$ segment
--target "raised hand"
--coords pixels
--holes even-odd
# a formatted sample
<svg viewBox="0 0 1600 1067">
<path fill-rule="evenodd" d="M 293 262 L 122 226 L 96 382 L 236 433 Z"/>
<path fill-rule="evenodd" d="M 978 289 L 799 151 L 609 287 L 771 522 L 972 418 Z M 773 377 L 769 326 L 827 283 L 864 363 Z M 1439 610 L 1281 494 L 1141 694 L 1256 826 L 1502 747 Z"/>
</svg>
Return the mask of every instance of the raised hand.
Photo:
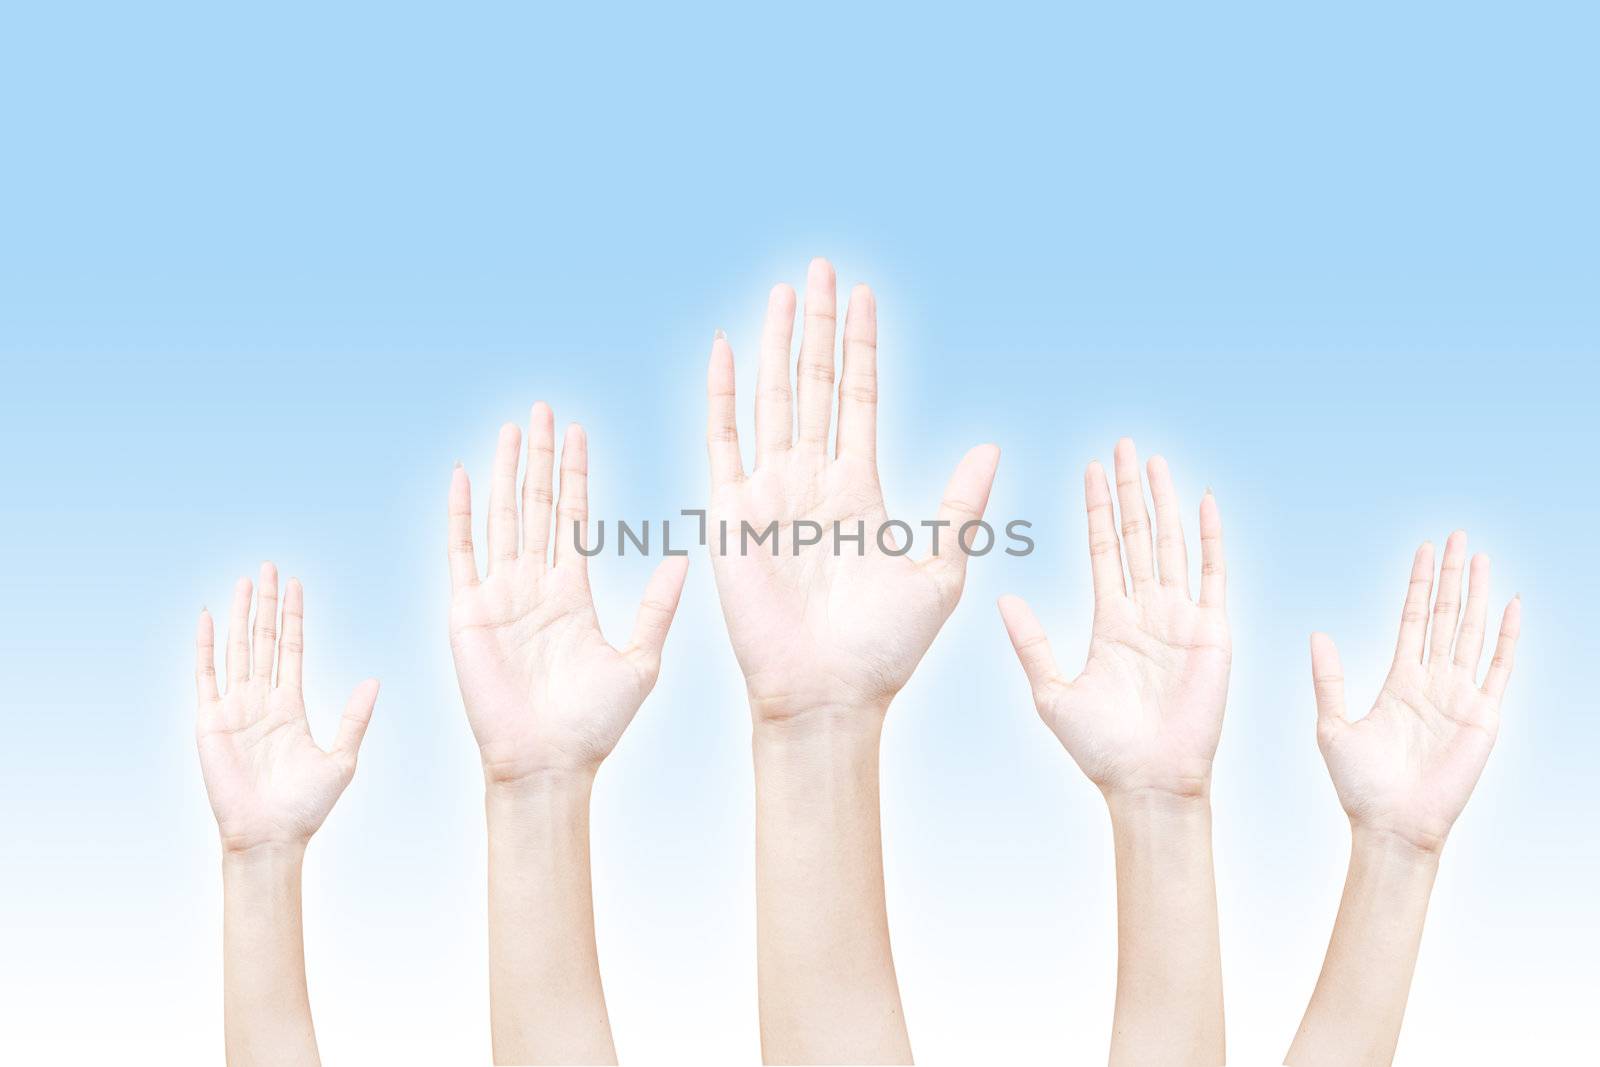
<svg viewBox="0 0 1600 1067">
<path fill-rule="evenodd" d="M 514 781 L 540 771 L 593 770 L 611 751 L 656 680 L 662 647 L 679 600 L 688 559 L 669 556 L 657 569 L 646 590 L 631 639 L 621 649 L 608 644 L 601 633 L 588 580 L 588 560 L 575 546 L 588 544 L 586 435 L 579 425 L 568 426 L 564 442 L 552 561 L 551 501 L 554 435 L 552 410 L 542 402 L 533 405 L 519 527 L 516 483 L 521 433 L 513 423 L 501 428 L 490 486 L 486 577 L 480 579 L 474 557 L 470 487 L 466 470 L 456 467 L 450 492 L 451 644 L 462 694 L 489 781 Z"/>
<path fill-rule="evenodd" d="M 1490 562 L 1482 553 L 1471 559 L 1464 618 L 1460 612 L 1467 536 L 1458 530 L 1447 539 L 1429 635 L 1429 602 L 1433 599 L 1434 548 L 1424 542 L 1414 558 L 1394 662 L 1370 712 L 1353 722 L 1346 717 L 1342 666 L 1332 638 L 1318 632 L 1310 640 L 1318 716 L 1318 741 L 1340 799 L 1354 827 L 1390 833 L 1419 849 L 1437 851 L 1466 803 L 1486 763 L 1498 732 L 1500 703 L 1513 667 L 1521 614 L 1521 598 L 1513 598 L 1504 610 L 1494 655 L 1481 685 L 1477 681 L 1488 613 Z"/>
<path fill-rule="evenodd" d="M 349 699 L 331 750 L 322 750 L 311 737 L 302 693 L 303 595 L 299 582 L 291 578 L 284 594 L 280 640 L 278 575 L 272 563 L 262 564 L 253 638 L 250 627 L 252 588 L 247 578 L 238 581 L 231 612 L 225 696 L 217 686 L 212 618 L 203 609 L 196 633 L 197 736 L 204 778 L 223 843 L 224 927 L 224 1010 L 227 1059 L 230 1064 L 280 1063 L 317 1064 L 319 1060 L 305 979 L 301 905 L 301 873 L 306 845 L 351 780 L 379 689 L 375 679 L 360 683 Z"/>
<path fill-rule="evenodd" d="M 487 576 L 480 579 L 474 556 L 470 486 L 464 469 L 454 471 L 449 501 L 450 637 L 461 691 L 484 765 L 489 843 L 490 984 L 493 1050 L 496 1063 L 615 1063 L 615 1051 L 605 1004 L 594 933 L 589 850 L 589 799 L 597 767 L 613 748 L 657 679 L 662 648 L 680 597 L 688 560 L 677 556 L 664 559 L 647 586 L 631 640 L 617 649 L 601 635 L 588 580 L 588 528 L 586 439 L 580 426 L 568 427 L 562 451 L 560 498 L 551 529 L 554 414 L 541 402 L 533 407 L 519 521 L 516 481 L 521 434 L 514 424 L 501 427 L 489 495 Z"/>
<path fill-rule="evenodd" d="M 1459 530 L 1448 538 L 1434 601 L 1434 549 L 1425 542 L 1415 554 L 1395 658 L 1378 698 L 1365 716 L 1353 722 L 1346 718 L 1342 669 L 1333 641 L 1324 634 L 1312 634 L 1311 655 L 1317 707 L 1319 744 L 1352 828 L 1350 865 L 1325 963 L 1285 1062 L 1298 1066 L 1390 1063 L 1396 1049 L 1430 898 L 1446 837 L 1481 774 L 1498 731 L 1500 702 L 1512 670 L 1521 617 L 1521 600 L 1514 597 L 1504 611 L 1493 659 L 1480 687 L 1477 679 L 1488 613 L 1489 561 L 1482 555 L 1472 558 L 1464 618 L 1460 609 L 1467 538 Z"/>
<path fill-rule="evenodd" d="M 769 297 L 757 379 L 755 467 L 745 474 L 736 431 L 733 351 L 720 331 L 713 345 L 708 376 L 708 439 L 712 484 L 707 530 L 722 607 L 751 702 L 756 775 L 758 973 L 763 1054 L 769 1062 L 909 1062 L 911 1052 L 893 967 L 884 897 L 878 800 L 878 746 L 887 706 L 908 679 L 960 597 L 966 565 L 960 527 L 983 516 L 999 453 L 987 444 L 970 450 L 955 471 L 936 519 L 907 524 L 911 535 L 938 549 L 913 561 L 905 530 L 888 527 L 876 464 L 876 308 L 871 290 L 859 285 L 851 295 L 845 323 L 835 448 L 829 455 L 829 429 L 834 405 L 836 308 L 834 271 L 820 258 L 808 268 L 803 332 L 791 390 L 790 354 L 796 299 L 788 285 L 775 286 Z M 776 524 L 777 548 L 745 544 L 745 524 L 758 536 Z M 985 535 L 973 527 L 966 542 Z"/>
<path fill-rule="evenodd" d="M 290 578 L 283 599 L 282 637 L 280 641 L 278 573 L 270 562 L 261 566 L 253 638 L 250 625 L 252 590 L 250 579 L 240 578 L 235 588 L 226 658 L 226 693 L 219 692 L 215 664 L 213 620 L 207 611 L 201 613 L 196 634 L 198 713 L 197 738 L 206 786 L 226 850 L 239 851 L 266 844 L 303 845 L 320 826 L 354 774 L 358 751 L 379 692 L 377 680 L 363 681 L 351 694 L 331 749 L 324 750 L 312 739 L 302 693 L 303 627 L 303 591 L 298 580 Z"/>
<path fill-rule="evenodd" d="M 1202 560 L 1199 599 L 1191 596 L 1187 548 L 1170 471 L 1161 456 L 1149 460 L 1149 478 L 1156 515 L 1155 548 L 1134 444 L 1125 438 L 1115 446 L 1115 467 L 1127 582 L 1106 474 L 1098 462 L 1089 465 L 1084 479 L 1095 605 L 1092 637 L 1086 666 L 1074 680 L 1064 676 L 1056 665 L 1045 632 L 1025 602 L 1014 595 L 1001 598 L 1000 611 L 1030 682 L 1038 711 L 1088 777 L 1107 795 L 1143 792 L 1202 797 L 1208 794 L 1212 761 L 1220 736 L 1231 658 L 1231 642 L 1225 610 L 1225 568 L 1220 517 L 1211 492 L 1203 496 L 1199 513 Z"/>
<path fill-rule="evenodd" d="M 1199 600 L 1191 597 L 1187 548 L 1170 471 L 1159 455 L 1148 463 L 1157 524 L 1154 547 L 1135 446 L 1125 438 L 1115 448 L 1115 466 L 1122 538 L 1120 551 L 1110 489 L 1102 466 L 1091 462 L 1084 479 L 1095 605 L 1092 637 L 1086 668 L 1073 680 L 1060 674 L 1041 624 L 1020 597 L 1002 597 L 998 606 L 1028 678 L 1038 711 L 1109 804 L 1116 858 L 1119 930 L 1116 1002 L 1110 1063 L 1217 1064 L 1225 1059 L 1220 953 L 1211 847 L 1209 796 L 1212 761 L 1220 736 L 1231 659 L 1221 527 L 1215 499 L 1208 490 L 1199 506 L 1202 559 Z"/>
<path fill-rule="evenodd" d="M 836 283 L 831 264 L 818 258 L 808 268 L 803 330 L 792 395 L 790 357 L 796 298 L 793 288 L 778 284 L 769 295 L 756 390 L 756 464 L 745 474 L 736 427 L 733 351 L 720 333 L 713 346 L 708 379 L 709 407 L 708 438 L 712 483 L 708 539 L 724 614 L 757 719 L 781 720 L 853 709 L 874 709 L 879 716 L 907 680 L 960 598 L 968 555 L 958 543 L 959 527 L 983 515 L 1000 454 L 994 445 L 980 445 L 967 452 L 950 480 L 934 526 L 910 522 L 914 537 L 938 548 L 920 557 L 890 554 L 905 546 L 904 529 L 878 537 L 887 516 L 876 463 L 876 299 L 865 284 L 851 292 L 843 334 L 843 366 L 837 390 L 838 422 L 834 453 L 828 448 L 835 390 Z M 759 535 L 775 520 L 779 525 L 777 555 L 770 540 L 744 549 L 743 522 Z M 820 530 L 820 542 L 794 550 L 797 522 L 807 539 Z M 719 533 L 728 530 L 725 552 Z"/>
</svg>

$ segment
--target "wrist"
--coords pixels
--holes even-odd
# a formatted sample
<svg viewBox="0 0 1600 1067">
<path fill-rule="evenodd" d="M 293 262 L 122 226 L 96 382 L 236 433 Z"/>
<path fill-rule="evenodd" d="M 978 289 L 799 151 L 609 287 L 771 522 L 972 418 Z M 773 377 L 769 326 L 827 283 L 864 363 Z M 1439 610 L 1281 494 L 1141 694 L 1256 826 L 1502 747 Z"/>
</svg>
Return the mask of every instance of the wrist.
<svg viewBox="0 0 1600 1067">
<path fill-rule="evenodd" d="M 557 795 L 588 795 L 592 788 L 598 767 L 577 767 L 563 768 L 551 767 L 530 771 L 514 776 L 485 775 L 485 792 L 488 800 L 514 803 L 551 797 Z"/>
<path fill-rule="evenodd" d="M 869 771 L 875 781 L 884 716 L 870 708 L 833 707 L 813 709 L 804 715 L 772 719 L 756 718 L 752 733 L 753 756 L 758 770 L 757 780 L 788 781 L 809 789 L 824 783 L 840 783 L 858 778 Z"/>
<path fill-rule="evenodd" d="M 765 698 L 752 693 L 749 697 L 755 733 L 777 738 L 817 735 L 836 737 L 852 736 L 875 739 L 880 735 L 892 697 L 859 700 L 800 702 L 784 699 Z"/>
<path fill-rule="evenodd" d="M 1362 823 L 1352 820 L 1352 853 L 1364 858 L 1375 859 L 1393 865 L 1437 866 L 1446 839 L 1446 832 L 1432 832 L 1415 829 L 1404 830 Z"/>
<path fill-rule="evenodd" d="M 544 770 L 513 779 L 489 780 L 486 784 L 485 795 L 486 813 L 492 830 L 497 825 L 535 829 L 555 823 L 568 823 L 587 815 L 595 774 L 593 769 Z"/>
<path fill-rule="evenodd" d="M 302 867 L 307 841 L 298 839 L 262 841 L 248 844 L 230 843 L 225 838 L 222 858 L 225 877 L 250 877 L 278 875 L 298 872 Z"/>
<path fill-rule="evenodd" d="M 1130 826 L 1151 825 L 1181 826 L 1202 823 L 1208 826 L 1210 821 L 1210 804 L 1208 790 L 1203 792 L 1187 792 L 1148 788 L 1107 791 L 1103 793 L 1113 824 Z"/>
</svg>

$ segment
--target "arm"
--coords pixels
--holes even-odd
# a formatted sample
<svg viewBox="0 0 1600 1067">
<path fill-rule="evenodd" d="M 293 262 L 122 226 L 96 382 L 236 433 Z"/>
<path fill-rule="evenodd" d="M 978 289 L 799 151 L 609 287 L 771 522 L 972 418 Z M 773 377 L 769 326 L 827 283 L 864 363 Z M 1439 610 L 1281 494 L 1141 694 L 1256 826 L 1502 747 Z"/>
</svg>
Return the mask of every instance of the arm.
<svg viewBox="0 0 1600 1067">
<path fill-rule="evenodd" d="M 582 428 L 569 426 L 565 438 L 553 562 L 550 541 L 554 431 L 552 411 L 540 402 L 533 409 L 519 523 L 516 489 L 520 432 L 514 424 L 501 428 L 488 503 L 488 576 L 480 578 L 474 554 L 470 486 L 464 469 L 455 469 L 450 494 L 451 643 L 463 699 L 483 760 L 489 840 L 489 941 L 492 1038 L 496 1063 L 615 1063 L 595 943 L 589 856 L 589 802 L 594 776 L 656 681 L 661 650 L 681 592 L 688 562 L 682 556 L 665 559 L 649 582 L 630 644 L 614 649 L 601 635 L 588 582 L 587 559 L 575 546 L 587 543 L 587 452 Z"/>
<path fill-rule="evenodd" d="M 876 536 L 887 520 L 876 465 L 876 309 L 871 290 L 860 285 L 851 293 L 845 325 L 835 450 L 827 449 L 834 402 L 836 286 L 832 267 L 820 258 L 810 265 L 798 366 L 789 365 L 796 293 L 782 284 L 769 297 L 756 392 L 756 466 L 745 474 L 736 430 L 733 352 L 720 331 L 713 345 L 708 378 L 708 446 L 713 487 L 708 536 L 721 602 L 751 703 L 757 804 L 758 975 L 763 1056 L 770 1062 L 909 1062 L 911 1052 L 893 967 L 884 897 L 878 790 L 879 737 L 889 704 L 908 679 L 960 597 L 967 560 L 954 535 L 961 524 L 981 518 L 999 457 L 993 445 L 972 449 L 957 468 L 938 514 L 939 548 L 918 561 Z M 780 549 L 741 544 L 742 523 L 758 532 L 777 522 Z"/>
<path fill-rule="evenodd" d="M 224 1013 L 227 1063 L 232 1064 L 319 1063 L 306 983 L 301 914 L 301 876 L 304 846 L 285 845 L 224 853 Z"/>
<path fill-rule="evenodd" d="M 1199 600 L 1191 599 L 1187 550 L 1170 471 L 1161 456 L 1150 459 L 1149 474 L 1156 515 L 1155 549 L 1134 445 L 1124 438 L 1114 452 L 1123 539 L 1120 548 L 1109 485 L 1101 465 L 1091 463 L 1084 482 L 1095 603 L 1093 635 L 1086 667 L 1075 680 L 1060 674 L 1043 628 L 1020 598 L 1002 597 L 1000 611 L 1032 688 L 1039 713 L 1105 798 L 1112 822 L 1117 874 L 1118 924 L 1117 987 L 1110 1062 L 1220 1065 L 1224 1060 L 1224 1017 L 1209 800 L 1211 768 L 1220 733 L 1231 661 L 1231 641 L 1225 610 L 1225 575 L 1220 516 L 1209 491 L 1200 504 L 1202 571 Z"/>
<path fill-rule="evenodd" d="M 1476 681 L 1487 620 L 1489 560 L 1481 555 L 1472 558 L 1464 621 L 1459 619 L 1466 537 L 1458 531 L 1447 542 L 1432 620 L 1431 648 L 1426 649 L 1434 573 L 1432 544 L 1423 544 L 1414 560 L 1395 659 L 1380 695 L 1368 714 L 1352 723 L 1345 715 L 1342 669 L 1335 645 L 1325 634 L 1313 635 L 1311 644 L 1320 747 L 1353 830 L 1348 876 L 1324 966 L 1286 1061 L 1299 1067 L 1320 1064 L 1388 1064 L 1393 1058 L 1420 944 L 1426 911 L 1445 839 L 1480 776 L 1497 735 L 1500 702 L 1511 671 L 1520 627 L 1520 598 L 1506 607 L 1493 659 L 1481 688 Z"/>
<path fill-rule="evenodd" d="M 835 722 L 791 727 L 767 724 L 755 730 L 758 985 L 763 1053 L 768 1062 L 906 1063 L 911 1054 L 892 958 L 885 901 L 879 814 L 879 734 L 882 710 L 841 708 Z"/>
<path fill-rule="evenodd" d="M 332 749 L 324 751 L 311 738 L 302 696 L 303 594 L 299 583 L 291 578 L 283 602 L 283 640 L 279 643 L 277 570 L 269 563 L 262 566 L 253 640 L 250 632 L 251 582 L 241 578 L 235 591 L 227 656 L 227 695 L 217 689 L 212 619 L 202 611 L 197 632 L 198 743 L 206 785 L 222 838 L 224 895 L 224 1002 L 227 1061 L 231 1064 L 317 1063 L 318 1054 L 306 986 L 301 918 L 301 873 L 305 847 L 353 776 L 358 750 L 376 700 L 378 683 L 370 680 L 357 687 L 346 708 Z"/>
<path fill-rule="evenodd" d="M 525 1062 L 614 1063 L 616 1058 L 603 994 L 594 932 L 588 832 L 592 775 L 580 773 L 506 784 L 491 784 L 488 789 L 490 978 L 494 1049 L 497 1061 Z"/>
</svg>

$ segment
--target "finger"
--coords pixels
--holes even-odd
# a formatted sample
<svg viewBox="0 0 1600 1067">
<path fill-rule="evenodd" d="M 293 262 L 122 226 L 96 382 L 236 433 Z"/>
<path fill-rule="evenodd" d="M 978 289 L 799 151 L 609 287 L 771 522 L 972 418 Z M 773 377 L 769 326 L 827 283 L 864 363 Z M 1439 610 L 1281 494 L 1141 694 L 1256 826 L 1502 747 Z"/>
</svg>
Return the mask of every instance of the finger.
<svg viewBox="0 0 1600 1067">
<path fill-rule="evenodd" d="M 516 501 L 516 477 L 521 441 L 520 429 L 514 423 L 506 423 L 500 430 L 491 476 L 487 535 L 488 555 L 488 574 L 493 575 L 505 565 L 516 560 L 518 553 L 518 517 Z"/>
<path fill-rule="evenodd" d="M 1396 662 L 1407 661 L 1421 663 L 1424 648 L 1428 618 L 1428 606 L 1431 598 L 1434 569 L 1434 549 L 1431 542 L 1424 542 L 1415 555 L 1402 615 L 1402 619 L 1396 653 Z"/>
<path fill-rule="evenodd" d="M 1123 438 L 1116 445 L 1114 460 L 1118 505 L 1123 543 L 1133 595 L 1137 597 L 1152 588 L 1154 576 L 1149 517 L 1146 505 L 1136 450 L 1131 439 Z"/>
<path fill-rule="evenodd" d="M 275 566 L 269 562 L 264 562 L 260 569 L 252 645 L 252 675 L 271 685 L 275 658 L 278 622 L 278 596 L 277 573 Z"/>
<path fill-rule="evenodd" d="M 1223 608 L 1226 603 L 1226 587 L 1227 575 L 1222 524 L 1214 493 L 1208 488 L 1202 499 L 1200 510 L 1200 535 L 1202 551 L 1201 585 L 1199 602 L 1201 606 Z"/>
<path fill-rule="evenodd" d="M 448 503 L 448 554 L 452 589 L 460 589 L 476 585 L 478 581 L 473 545 L 470 482 L 462 465 L 458 462 L 453 471 Z"/>
<path fill-rule="evenodd" d="M 796 298 L 793 288 L 780 283 L 771 290 L 762 334 L 757 386 L 756 413 L 757 467 L 791 447 L 793 433 L 793 400 L 790 382 L 790 354 Z"/>
<path fill-rule="evenodd" d="M 331 752 L 353 765 L 356 761 L 361 743 L 371 719 L 380 686 L 376 679 L 368 679 L 357 686 L 350 697 L 340 721 Z"/>
<path fill-rule="evenodd" d="M 196 686 L 198 699 L 201 704 L 215 703 L 220 700 L 214 657 L 214 630 L 213 621 L 208 611 L 203 608 L 200 614 L 196 631 Z"/>
<path fill-rule="evenodd" d="M 836 312 L 836 281 L 834 269 L 826 259 L 816 257 L 809 266 L 805 295 L 805 315 L 796 375 L 800 447 L 818 455 L 825 455 L 834 399 Z"/>
<path fill-rule="evenodd" d="M 1341 724 L 1346 721 L 1345 710 L 1344 679 L 1339 653 L 1331 637 L 1323 633 L 1312 633 L 1310 643 L 1312 673 L 1319 725 L 1324 728 L 1330 725 Z"/>
<path fill-rule="evenodd" d="M 714 337 L 707 381 L 708 403 L 707 443 L 713 487 L 741 480 L 743 475 L 736 417 L 736 395 L 733 353 L 724 333 L 719 328 Z"/>
<path fill-rule="evenodd" d="M 1181 510 L 1169 468 L 1163 456 L 1152 456 L 1148 464 L 1151 493 L 1155 508 L 1157 560 L 1160 585 L 1180 590 L 1187 598 L 1189 594 L 1189 576 L 1186 544 L 1181 519 Z"/>
<path fill-rule="evenodd" d="M 1036 698 L 1061 681 L 1060 673 L 1053 656 L 1046 632 L 1024 600 L 1013 594 L 999 597 L 998 604 L 1006 630 Z"/>
<path fill-rule="evenodd" d="M 1091 461 L 1085 473 L 1085 495 L 1094 597 L 1097 603 L 1108 598 L 1126 595 L 1120 546 L 1116 531 L 1109 485 L 1103 466 L 1097 461 Z"/>
<path fill-rule="evenodd" d="M 1457 639 L 1454 660 L 1457 665 L 1466 668 L 1475 678 L 1479 667 L 1487 622 L 1487 611 L 1490 582 L 1490 558 L 1481 553 L 1473 557 L 1470 564 L 1468 594 L 1461 629 Z"/>
<path fill-rule="evenodd" d="M 1439 577 L 1437 596 L 1434 608 L 1428 659 L 1431 666 L 1446 663 L 1450 658 L 1459 620 L 1467 537 L 1465 533 L 1459 530 L 1452 533 L 1447 540 Z"/>
<path fill-rule="evenodd" d="M 990 535 L 975 527 L 963 536 L 963 526 L 981 519 L 986 508 L 1000 456 L 998 445 L 987 444 L 974 447 L 964 456 L 947 484 L 937 515 L 938 520 L 949 525 L 939 527 L 938 550 L 924 562 L 944 579 L 947 588 L 958 594 L 963 585 L 970 547 L 989 543 Z"/>
<path fill-rule="evenodd" d="M 842 370 L 839 388 L 839 413 L 836 452 L 838 456 L 851 455 L 875 462 L 877 403 L 877 327 L 875 298 L 869 286 L 857 285 L 852 290 L 847 310 L 844 332 Z"/>
<path fill-rule="evenodd" d="M 588 470 L 586 436 L 582 427 L 575 423 L 567 427 L 562 450 L 555 552 L 555 565 L 576 567 L 582 573 L 587 574 L 587 558 L 576 549 L 577 544 L 587 548 L 588 516 L 587 482 Z"/>
<path fill-rule="evenodd" d="M 283 630 L 279 644 L 278 663 L 278 687 L 300 690 L 302 683 L 303 643 L 303 589 L 298 579 L 291 577 L 286 586 L 283 602 Z"/>
<path fill-rule="evenodd" d="M 236 584 L 230 616 L 229 637 L 226 658 L 226 666 L 230 690 L 234 684 L 248 681 L 250 676 L 249 628 L 249 617 L 252 587 L 248 578 L 240 578 Z"/>
<path fill-rule="evenodd" d="M 531 414 L 522 495 L 523 548 L 529 557 L 547 566 L 549 561 L 548 544 L 553 502 L 552 486 L 554 455 L 554 422 L 552 409 L 541 400 L 533 405 Z"/>
<path fill-rule="evenodd" d="M 1521 600 L 1519 595 L 1512 599 L 1505 610 L 1492 660 L 1483 687 L 1483 692 L 1497 700 L 1502 697 L 1514 666 L 1516 646 L 1520 635 L 1521 611 Z"/>
<path fill-rule="evenodd" d="M 652 682 L 658 672 L 661 652 L 678 606 L 688 567 L 688 557 L 674 556 L 664 559 L 654 572 L 643 595 L 626 654 Z"/>
</svg>

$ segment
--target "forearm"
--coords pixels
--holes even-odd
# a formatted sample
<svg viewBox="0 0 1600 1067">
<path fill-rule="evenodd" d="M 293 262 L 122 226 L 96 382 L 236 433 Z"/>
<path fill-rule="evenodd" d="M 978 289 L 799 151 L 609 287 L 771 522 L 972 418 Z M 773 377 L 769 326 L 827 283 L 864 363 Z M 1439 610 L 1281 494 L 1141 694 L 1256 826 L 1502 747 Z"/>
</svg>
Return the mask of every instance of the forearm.
<svg viewBox="0 0 1600 1067">
<path fill-rule="evenodd" d="M 1322 1064 L 1387 1064 L 1392 1062 L 1420 944 L 1427 906 L 1437 870 L 1438 855 L 1390 835 L 1357 829 L 1353 835 L 1350 868 L 1325 963 L 1305 1015 L 1285 1062 L 1301 1067 Z"/>
<path fill-rule="evenodd" d="M 497 1063 L 614 1063 L 616 1057 L 607 1015 L 595 943 L 589 851 L 589 805 L 593 774 L 579 773 L 506 785 L 491 784 L 488 789 L 490 982 L 493 1052 Z"/>
<path fill-rule="evenodd" d="M 319 1060 L 306 985 L 301 908 L 301 878 L 304 844 L 265 846 L 224 853 L 224 999 L 226 1052 L 229 1065 L 316 1064 Z"/>
<path fill-rule="evenodd" d="M 1118 924 L 1118 971 L 1110 1060 L 1112 1064 L 1222 1064 L 1225 1054 L 1223 999 L 1209 799 L 1141 793 L 1107 798 L 1113 823 L 1117 878 Z"/>
<path fill-rule="evenodd" d="M 884 894 L 879 804 L 879 743 L 882 709 L 850 710 L 803 720 L 756 724 L 754 742 L 757 811 L 757 911 L 760 1018 L 764 1059 L 774 1063 L 909 1063 L 911 1052 L 892 960 Z"/>
</svg>

